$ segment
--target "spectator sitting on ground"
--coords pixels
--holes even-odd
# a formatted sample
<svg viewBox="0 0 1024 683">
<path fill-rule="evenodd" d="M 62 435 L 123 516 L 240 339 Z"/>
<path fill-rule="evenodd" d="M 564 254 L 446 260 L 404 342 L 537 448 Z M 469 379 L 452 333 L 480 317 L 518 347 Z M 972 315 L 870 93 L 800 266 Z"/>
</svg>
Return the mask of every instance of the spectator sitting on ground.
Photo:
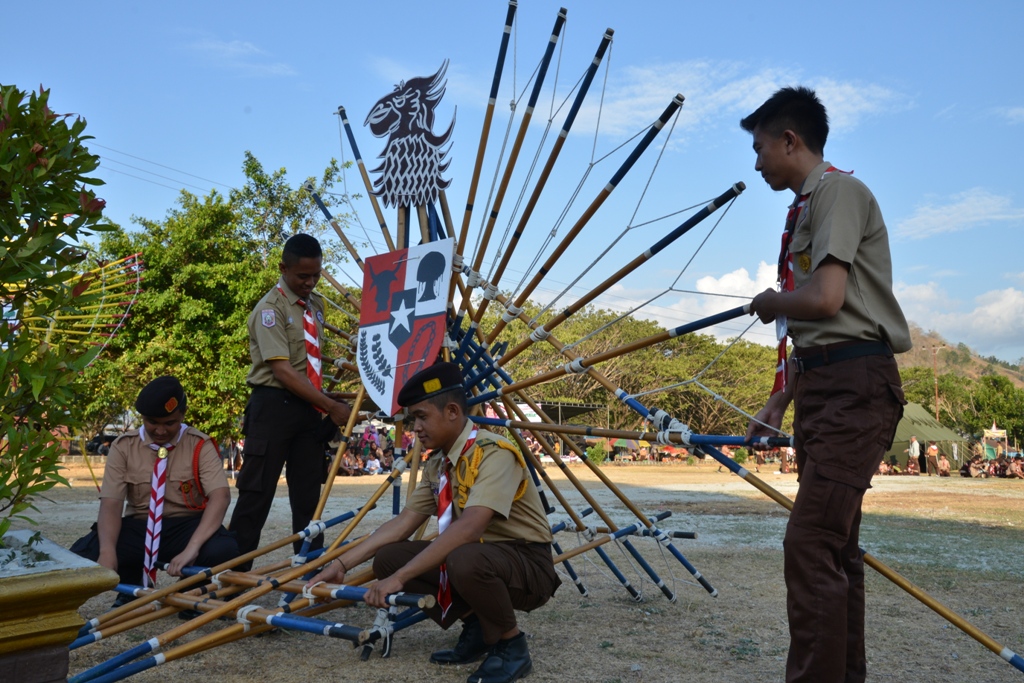
<svg viewBox="0 0 1024 683">
<path fill-rule="evenodd" d="M 971 460 L 969 466 L 969 473 L 972 478 L 984 478 L 986 475 L 986 471 L 980 455 L 975 455 Z"/>
<path fill-rule="evenodd" d="M 920 471 L 919 466 L 917 459 L 913 458 L 908 458 L 907 465 L 904 474 L 914 476 L 920 475 Z"/>
<path fill-rule="evenodd" d="M 890 473 L 889 465 L 883 460 L 879 463 L 878 475 L 889 475 Z"/>
<path fill-rule="evenodd" d="M 1007 467 L 1006 476 L 1007 478 L 1018 479 L 1024 479 L 1024 455 L 1017 455 L 1016 457 L 1010 460 Z"/>
<path fill-rule="evenodd" d="M 370 475 L 381 473 L 381 463 L 376 454 L 372 452 L 366 461 L 366 466 L 365 471 Z"/>
<path fill-rule="evenodd" d="M 944 452 L 939 456 L 938 467 L 938 473 L 940 477 L 950 477 L 950 464 Z"/>
</svg>

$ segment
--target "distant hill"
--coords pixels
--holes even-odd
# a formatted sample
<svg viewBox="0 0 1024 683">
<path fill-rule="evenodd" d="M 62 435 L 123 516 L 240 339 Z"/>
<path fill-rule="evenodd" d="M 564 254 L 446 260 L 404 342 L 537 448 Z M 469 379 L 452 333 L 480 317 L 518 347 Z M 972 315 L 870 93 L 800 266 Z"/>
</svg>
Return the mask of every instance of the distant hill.
<svg viewBox="0 0 1024 683">
<path fill-rule="evenodd" d="M 965 344 L 947 341 L 935 331 L 925 331 L 914 323 L 909 323 L 913 345 L 913 349 L 896 357 L 900 368 L 919 367 L 933 368 L 933 347 L 938 347 L 934 360 L 939 375 L 952 373 L 974 379 L 986 375 L 997 374 L 1006 377 L 1018 388 L 1024 388 L 1024 374 L 1019 367 L 1000 361 L 980 357 Z"/>
</svg>

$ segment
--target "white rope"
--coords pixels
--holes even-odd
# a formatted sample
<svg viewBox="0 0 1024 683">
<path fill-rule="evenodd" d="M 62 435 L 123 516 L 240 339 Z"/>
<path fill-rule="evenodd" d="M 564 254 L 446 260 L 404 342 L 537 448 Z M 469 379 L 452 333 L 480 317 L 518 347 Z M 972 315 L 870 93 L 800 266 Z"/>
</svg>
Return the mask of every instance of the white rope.
<svg viewBox="0 0 1024 683">
<path fill-rule="evenodd" d="M 254 605 L 248 605 L 238 609 L 236 616 L 236 621 L 244 626 L 244 632 L 249 632 L 252 622 L 247 618 L 249 614 L 261 607 Z"/>
<path fill-rule="evenodd" d="M 543 341 L 549 337 L 550 333 L 542 327 L 537 327 L 530 335 L 530 339 L 535 342 Z"/>
<path fill-rule="evenodd" d="M 214 585 L 216 590 L 222 589 L 225 585 L 221 578 L 225 572 L 221 572 L 210 576 L 209 582 Z M 227 571 L 232 571 L 230 570 L 224 570 Z"/>
<path fill-rule="evenodd" d="M 309 600 L 311 604 L 316 602 L 319 598 L 312 592 L 314 588 L 321 585 L 325 585 L 327 583 L 324 581 L 320 581 L 308 586 L 304 585 L 302 589 L 302 595 L 305 599 Z"/>
<path fill-rule="evenodd" d="M 512 322 L 512 320 L 516 319 L 523 309 L 520 307 L 515 306 L 513 302 L 510 299 L 506 307 L 506 312 L 502 316 L 503 322 L 508 323 Z"/>
<path fill-rule="evenodd" d="M 497 296 L 498 294 L 498 288 L 495 284 L 488 282 L 484 289 L 483 297 L 484 299 L 493 301 Z"/>
<path fill-rule="evenodd" d="M 578 374 L 587 372 L 587 368 L 582 364 L 583 358 L 578 358 L 564 365 L 563 368 L 566 374 Z"/>
</svg>

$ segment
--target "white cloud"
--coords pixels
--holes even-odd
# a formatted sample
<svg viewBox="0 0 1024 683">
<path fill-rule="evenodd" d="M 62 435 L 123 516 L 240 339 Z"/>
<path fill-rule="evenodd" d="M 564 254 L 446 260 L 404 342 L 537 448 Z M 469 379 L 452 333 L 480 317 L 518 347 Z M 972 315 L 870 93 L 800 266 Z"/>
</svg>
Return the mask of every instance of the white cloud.
<svg viewBox="0 0 1024 683">
<path fill-rule="evenodd" d="M 1020 124 L 1024 123 L 1024 106 L 1018 107 L 1004 107 L 997 109 L 997 114 L 1006 119 L 1011 124 Z"/>
<path fill-rule="evenodd" d="M 648 288 L 632 288 L 616 285 L 594 303 L 599 307 L 622 312 L 632 311 L 635 317 L 654 321 L 667 329 L 700 320 L 745 304 L 755 294 L 774 285 L 776 275 L 774 266 L 761 262 L 754 278 L 744 267 L 719 276 L 704 276 L 696 282 L 694 291 L 683 291 Z M 761 325 L 753 318 L 742 315 L 732 320 L 699 331 L 722 340 L 743 334 L 748 341 L 775 346 L 774 327 Z M 752 322 L 754 327 L 746 331 Z"/>
<path fill-rule="evenodd" d="M 251 42 L 239 40 L 226 41 L 210 38 L 206 38 L 189 44 L 187 48 L 203 57 L 216 67 L 231 70 L 255 77 L 276 77 L 296 75 L 295 69 L 285 63 L 271 61 L 268 53 Z"/>
<path fill-rule="evenodd" d="M 906 317 L 923 328 L 935 330 L 952 343 L 964 342 L 984 356 L 994 355 L 1012 362 L 1024 355 L 1024 332 L 1020 327 L 1020 321 L 1024 319 L 1024 290 L 1013 288 L 991 290 L 975 297 L 971 304 L 966 304 L 948 295 L 946 291 L 934 282 L 917 285 L 895 284 L 894 291 Z"/>
<path fill-rule="evenodd" d="M 897 224 L 894 234 L 905 239 L 923 239 L 939 234 L 957 232 L 999 222 L 1019 222 L 1024 220 L 1024 209 L 1013 207 L 1010 197 L 997 195 L 982 188 L 976 187 L 957 194 L 943 202 L 938 201 L 918 206 L 913 215 Z"/>
<path fill-rule="evenodd" d="M 651 66 L 629 66 L 612 75 L 600 114 L 601 129 L 606 135 L 619 136 L 631 134 L 654 121 L 664 110 L 675 93 L 682 93 L 686 99 L 679 115 L 677 130 L 693 132 L 724 124 L 735 126 L 741 118 L 754 110 L 780 87 L 802 83 L 816 90 L 829 111 L 833 131 L 841 132 L 855 128 L 865 117 L 906 108 L 912 104 L 903 95 L 881 85 L 839 81 L 824 77 L 805 77 L 798 71 L 768 66 L 754 72 L 748 65 L 728 61 L 694 60 Z M 579 126 L 593 128 L 598 116 L 597 98 L 590 96 L 580 113 Z"/>
</svg>

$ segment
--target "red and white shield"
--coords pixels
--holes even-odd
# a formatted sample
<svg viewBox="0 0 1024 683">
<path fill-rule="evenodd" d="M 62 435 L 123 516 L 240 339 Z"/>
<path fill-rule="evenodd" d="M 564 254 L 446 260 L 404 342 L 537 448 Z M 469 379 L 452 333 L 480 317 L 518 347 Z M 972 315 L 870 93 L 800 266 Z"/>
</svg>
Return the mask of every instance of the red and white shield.
<svg viewBox="0 0 1024 683">
<path fill-rule="evenodd" d="M 413 374 L 434 362 L 441 348 L 445 333 L 447 299 L 454 249 L 454 239 L 449 238 L 368 258 L 365 262 L 361 316 L 357 346 L 357 362 L 363 384 L 369 396 L 389 416 L 400 411 L 395 398 L 401 388 Z"/>
</svg>

